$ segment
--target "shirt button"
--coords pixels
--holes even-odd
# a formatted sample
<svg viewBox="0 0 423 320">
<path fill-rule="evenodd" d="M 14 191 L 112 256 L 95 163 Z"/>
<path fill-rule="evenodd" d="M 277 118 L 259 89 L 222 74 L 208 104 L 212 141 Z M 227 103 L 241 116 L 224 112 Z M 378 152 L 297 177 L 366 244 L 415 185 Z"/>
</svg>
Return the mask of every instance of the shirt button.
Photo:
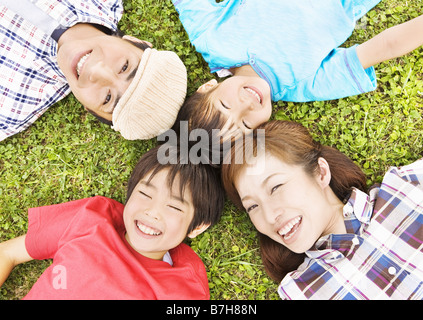
<svg viewBox="0 0 423 320">
<path fill-rule="evenodd" d="M 355 238 L 354 239 L 353 237 L 352 242 L 354 245 L 359 245 L 360 241 L 359 243 L 359 239 Z"/>
<path fill-rule="evenodd" d="M 388 269 L 388 273 L 391 275 L 395 275 L 397 271 L 396 270 L 394 267 L 389 267 Z"/>
</svg>

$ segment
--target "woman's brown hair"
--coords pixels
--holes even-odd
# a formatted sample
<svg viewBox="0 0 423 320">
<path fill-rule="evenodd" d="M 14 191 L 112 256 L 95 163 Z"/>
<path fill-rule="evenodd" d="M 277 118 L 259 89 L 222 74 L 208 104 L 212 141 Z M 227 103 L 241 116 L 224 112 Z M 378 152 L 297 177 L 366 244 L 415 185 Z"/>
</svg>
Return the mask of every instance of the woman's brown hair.
<svg viewBox="0 0 423 320">
<path fill-rule="evenodd" d="M 348 157 L 334 148 L 327 146 L 323 146 L 312 138 L 307 129 L 299 123 L 288 121 L 270 121 L 261 125 L 251 133 L 252 137 L 253 155 L 259 153 L 257 140 L 259 129 L 264 130 L 264 153 L 270 154 L 291 165 L 301 165 L 308 174 L 313 175 L 319 170 L 318 160 L 321 156 L 328 162 L 331 173 L 330 187 L 338 198 L 345 203 L 348 199 L 354 187 L 366 192 L 366 177 L 362 170 Z M 297 269 L 304 260 L 305 254 L 294 253 L 282 245 L 276 242 L 265 235 L 259 233 L 261 256 L 266 271 L 273 280 L 280 282 L 287 273 Z M 246 162 L 232 161 L 236 155 L 243 154 L 248 147 L 245 141 L 252 141 L 244 137 L 242 143 L 234 143 L 229 154 L 230 160 L 226 159 L 222 167 L 222 177 L 224 187 L 228 196 L 238 207 L 242 209 L 242 204 L 234 184 L 243 170 L 248 164 Z"/>
</svg>

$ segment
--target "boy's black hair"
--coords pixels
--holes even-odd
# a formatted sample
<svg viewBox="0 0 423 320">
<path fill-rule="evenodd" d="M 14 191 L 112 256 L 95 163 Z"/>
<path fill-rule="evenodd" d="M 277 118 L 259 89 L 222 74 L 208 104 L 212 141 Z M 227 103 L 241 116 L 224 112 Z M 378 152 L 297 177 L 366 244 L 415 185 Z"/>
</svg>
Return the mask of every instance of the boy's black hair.
<svg viewBox="0 0 423 320">
<path fill-rule="evenodd" d="M 179 188 L 181 196 L 186 189 L 191 193 L 194 210 L 194 217 L 188 229 L 188 234 L 201 224 L 209 224 L 211 226 L 217 223 L 220 219 L 223 209 L 225 198 L 224 190 L 221 181 L 220 170 L 209 165 L 201 163 L 195 164 L 191 162 L 188 156 L 186 157 L 182 153 L 179 146 L 174 146 L 166 145 L 166 150 L 170 151 L 167 155 L 168 162 L 162 165 L 158 155 L 159 149 L 164 146 L 159 145 L 145 153 L 141 158 L 134 169 L 128 183 L 127 196 L 127 202 L 130 197 L 135 187 L 139 181 L 151 173 L 150 180 L 159 172 L 165 169 L 169 169 L 167 182 L 170 189 L 174 182 L 176 176 L 179 176 Z M 189 155 L 189 149 L 185 154 Z"/>
</svg>

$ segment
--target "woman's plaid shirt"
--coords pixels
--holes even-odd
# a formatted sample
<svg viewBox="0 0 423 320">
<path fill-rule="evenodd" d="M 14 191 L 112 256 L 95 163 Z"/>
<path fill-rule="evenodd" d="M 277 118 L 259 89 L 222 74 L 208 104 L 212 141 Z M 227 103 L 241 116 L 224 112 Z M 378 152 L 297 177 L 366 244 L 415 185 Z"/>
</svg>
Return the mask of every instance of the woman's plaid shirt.
<svg viewBox="0 0 423 320">
<path fill-rule="evenodd" d="M 369 195 L 355 189 L 344 209 L 344 219 L 348 234 L 327 235 L 317 241 L 314 248 L 306 253 L 307 257 L 298 270 L 287 275 L 282 281 L 278 290 L 280 297 L 286 299 L 423 299 L 423 159 L 401 168 L 392 167 L 385 175 L 381 185 L 371 191 Z"/>
<path fill-rule="evenodd" d="M 27 128 L 37 119 L 52 105 L 70 93 L 68 84 L 56 61 L 57 44 L 50 36 L 11 10 L 0 4 L 0 141 Z M 112 30 L 116 30 L 118 22 L 122 16 L 123 8 L 120 0 L 31 0 L 35 5 L 59 23 L 63 27 L 69 27 L 77 23 L 93 23 L 105 26 Z"/>
</svg>

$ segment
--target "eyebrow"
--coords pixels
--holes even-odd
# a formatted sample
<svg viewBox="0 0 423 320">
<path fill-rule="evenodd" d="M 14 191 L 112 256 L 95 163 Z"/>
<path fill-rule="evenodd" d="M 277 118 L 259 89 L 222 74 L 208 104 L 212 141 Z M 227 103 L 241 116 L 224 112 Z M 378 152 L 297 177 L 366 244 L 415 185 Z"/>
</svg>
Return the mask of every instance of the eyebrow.
<svg viewBox="0 0 423 320">
<path fill-rule="evenodd" d="M 269 175 L 267 178 L 262 181 L 261 186 L 263 187 L 266 183 L 267 185 L 268 180 L 269 180 L 273 177 L 277 175 L 280 175 L 280 173 L 276 173 Z"/>
<path fill-rule="evenodd" d="M 272 174 L 265 178 L 262 182 L 260 186 L 260 187 L 264 187 L 265 185 L 266 183 L 267 185 L 268 180 L 269 180 L 274 176 L 281 174 L 279 173 L 275 173 L 273 174 Z M 247 195 L 242 198 L 241 197 L 241 202 L 245 200 L 246 199 L 251 198 L 249 197 L 251 196 Z"/>
<path fill-rule="evenodd" d="M 177 196 L 172 193 L 170 195 L 172 199 L 182 203 L 183 204 L 187 204 L 187 202 L 183 197 Z M 154 189 L 155 192 L 159 191 L 158 190 L 158 188 L 154 185 L 149 182 L 141 181 L 140 180 L 140 184 L 141 184 L 147 187 Z"/>
<path fill-rule="evenodd" d="M 138 70 L 138 65 L 136 69 L 135 67 L 134 69 L 128 76 L 126 80 L 126 82 L 132 81 L 136 74 Z M 111 114 L 113 112 L 115 108 L 119 102 L 122 96 L 122 94 L 118 94 L 114 102 L 114 103 Z"/>
</svg>

